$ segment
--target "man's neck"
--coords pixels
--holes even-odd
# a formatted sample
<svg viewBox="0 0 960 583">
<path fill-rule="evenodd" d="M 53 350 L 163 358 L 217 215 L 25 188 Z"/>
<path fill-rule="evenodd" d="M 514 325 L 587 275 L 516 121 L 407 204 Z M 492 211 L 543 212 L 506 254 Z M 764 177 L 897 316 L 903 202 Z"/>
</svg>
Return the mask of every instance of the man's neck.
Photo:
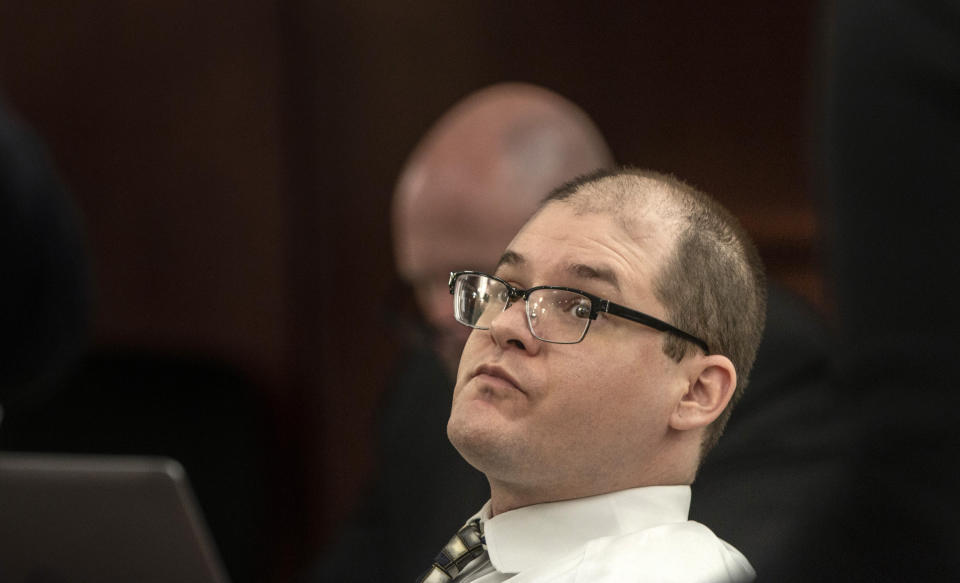
<svg viewBox="0 0 960 583">
<path fill-rule="evenodd" d="M 682 477 L 670 478 L 664 477 L 659 480 L 644 481 L 642 480 L 626 481 L 605 486 L 596 484 L 588 488 L 546 489 L 533 489 L 519 488 L 490 479 L 491 491 L 491 500 L 490 511 L 491 517 L 519 508 L 539 504 L 591 497 L 640 487 L 676 485 L 689 485 L 692 481 L 692 475 L 687 479 Z"/>
</svg>

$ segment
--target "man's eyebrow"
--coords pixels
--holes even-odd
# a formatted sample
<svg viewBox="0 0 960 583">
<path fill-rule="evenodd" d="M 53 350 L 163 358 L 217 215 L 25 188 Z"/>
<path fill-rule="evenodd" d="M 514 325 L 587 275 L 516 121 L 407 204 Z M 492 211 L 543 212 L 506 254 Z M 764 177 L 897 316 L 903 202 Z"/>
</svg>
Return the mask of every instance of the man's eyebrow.
<svg viewBox="0 0 960 583">
<path fill-rule="evenodd" d="M 572 263 L 565 270 L 575 277 L 582 280 L 591 280 L 602 281 L 610 284 L 618 291 L 620 291 L 619 282 L 615 272 L 610 268 L 602 266 L 591 266 L 584 264 Z M 526 260 L 524 256 L 508 249 L 501 257 L 497 265 L 497 270 L 504 266 L 519 266 L 525 264 Z"/>
<path fill-rule="evenodd" d="M 596 267 L 576 263 L 568 266 L 567 271 L 581 279 L 590 280 L 597 280 L 609 283 L 618 291 L 620 291 L 618 279 L 614 271 L 606 267 Z"/>
<path fill-rule="evenodd" d="M 501 257 L 496 267 L 498 269 L 505 265 L 521 265 L 526 262 L 525 258 L 520 254 L 513 251 L 507 250 Z"/>
</svg>

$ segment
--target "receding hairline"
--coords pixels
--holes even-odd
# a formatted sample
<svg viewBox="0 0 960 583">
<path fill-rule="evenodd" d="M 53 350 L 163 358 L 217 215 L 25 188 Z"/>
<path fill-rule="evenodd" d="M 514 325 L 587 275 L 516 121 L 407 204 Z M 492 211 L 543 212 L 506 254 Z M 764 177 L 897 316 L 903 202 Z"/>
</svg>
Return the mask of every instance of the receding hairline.
<svg viewBox="0 0 960 583">
<path fill-rule="evenodd" d="M 676 211 L 677 205 L 685 199 L 700 199 L 703 195 L 694 187 L 673 175 L 634 167 L 622 167 L 618 168 L 601 168 L 579 176 L 555 188 L 540 202 L 541 208 L 553 202 L 565 202 L 572 203 L 577 212 L 625 211 L 628 205 L 634 205 L 638 210 L 649 209 L 663 212 Z"/>
<path fill-rule="evenodd" d="M 669 236 L 671 244 L 675 244 L 683 229 L 687 228 L 684 209 L 692 204 L 699 204 L 699 192 L 695 188 L 671 175 L 637 168 L 624 167 L 620 168 L 601 168 L 589 173 L 581 175 L 557 187 L 541 200 L 534 217 L 552 204 L 561 203 L 568 205 L 575 214 L 601 214 L 609 216 L 622 229 L 633 236 L 639 236 L 636 226 L 642 219 L 654 222 L 657 228 Z"/>
</svg>

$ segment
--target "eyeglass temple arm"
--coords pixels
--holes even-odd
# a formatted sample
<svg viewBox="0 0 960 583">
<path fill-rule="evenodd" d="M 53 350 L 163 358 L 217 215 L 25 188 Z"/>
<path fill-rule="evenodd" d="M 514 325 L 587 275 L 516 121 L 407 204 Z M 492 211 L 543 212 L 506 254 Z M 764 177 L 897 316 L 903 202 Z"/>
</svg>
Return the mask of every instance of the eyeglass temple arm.
<svg viewBox="0 0 960 583">
<path fill-rule="evenodd" d="M 660 331 L 672 334 L 693 343 L 701 348 L 706 354 L 710 354 L 709 348 L 706 342 L 663 321 L 643 313 L 619 305 L 603 299 L 599 308 L 602 311 L 628 319 L 642 324 Z"/>
</svg>

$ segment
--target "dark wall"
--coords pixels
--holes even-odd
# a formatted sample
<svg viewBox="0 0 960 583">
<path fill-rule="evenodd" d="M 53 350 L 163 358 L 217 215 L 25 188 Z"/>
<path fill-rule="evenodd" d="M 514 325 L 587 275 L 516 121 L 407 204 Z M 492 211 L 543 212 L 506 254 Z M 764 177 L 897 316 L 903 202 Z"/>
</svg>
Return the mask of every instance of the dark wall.
<svg viewBox="0 0 960 583">
<path fill-rule="evenodd" d="M 395 177 L 418 137 L 442 111 L 468 92 L 495 81 L 520 80 L 542 84 L 571 98 L 595 118 L 619 160 L 677 174 L 727 202 L 756 236 L 772 276 L 824 308 L 825 302 L 816 254 L 816 222 L 806 174 L 814 2 L 635 2 L 622 9 L 575 2 L 309 2 L 302 0 L 227 2 L 80 3 L 64 0 L 0 1 L 0 81 L 10 103 L 45 138 L 84 215 L 97 286 L 95 346 L 127 346 L 216 356 L 241 371 L 264 389 L 275 422 L 272 445 L 278 574 L 291 570 L 342 520 L 373 467 L 370 437 L 377 401 L 396 352 L 385 324 L 386 307 L 398 304 L 389 245 L 389 199 Z"/>
</svg>

